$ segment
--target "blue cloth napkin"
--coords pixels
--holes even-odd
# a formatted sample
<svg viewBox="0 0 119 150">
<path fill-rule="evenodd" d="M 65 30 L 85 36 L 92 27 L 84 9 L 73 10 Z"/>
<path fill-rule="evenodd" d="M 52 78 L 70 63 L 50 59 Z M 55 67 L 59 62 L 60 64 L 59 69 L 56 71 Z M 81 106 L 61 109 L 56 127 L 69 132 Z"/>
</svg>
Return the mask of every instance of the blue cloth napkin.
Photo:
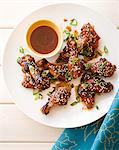
<svg viewBox="0 0 119 150">
<path fill-rule="evenodd" d="M 108 111 L 107 115 L 96 121 L 90 124 L 79 128 L 65 129 L 53 147 L 52 150 L 119 150 L 119 89 L 118 92 L 109 111 Z"/>
</svg>

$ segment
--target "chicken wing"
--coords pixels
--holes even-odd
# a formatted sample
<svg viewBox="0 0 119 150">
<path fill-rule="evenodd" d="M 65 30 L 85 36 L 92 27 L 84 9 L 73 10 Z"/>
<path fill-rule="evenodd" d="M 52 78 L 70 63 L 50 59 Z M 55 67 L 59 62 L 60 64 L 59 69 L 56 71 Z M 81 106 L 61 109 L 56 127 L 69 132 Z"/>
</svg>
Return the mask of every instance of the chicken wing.
<svg viewBox="0 0 119 150">
<path fill-rule="evenodd" d="M 63 106 L 61 105 L 66 105 L 70 97 L 71 93 L 71 85 L 68 83 L 62 82 L 58 84 L 57 84 L 54 90 L 51 94 L 49 98 L 48 97 L 48 102 L 41 108 L 41 112 L 46 115 L 50 112 L 50 109 L 56 105 Z"/>
<path fill-rule="evenodd" d="M 88 73 L 84 73 L 82 76 L 81 81 L 81 83 L 78 88 L 78 93 L 80 97 L 82 102 L 85 104 L 88 109 L 92 108 L 94 104 L 95 100 L 95 95 L 98 93 L 109 93 L 111 90 L 112 92 L 113 86 L 110 82 L 107 82 L 102 79 L 98 76 L 96 76 L 90 73 L 86 74 Z"/>
<path fill-rule="evenodd" d="M 107 77 L 111 77 L 114 73 L 116 70 L 116 66 L 111 64 L 111 62 L 110 62 L 105 58 L 100 58 L 100 60 L 92 64 L 91 71 L 91 72 L 99 75 L 100 76 Z"/>
</svg>

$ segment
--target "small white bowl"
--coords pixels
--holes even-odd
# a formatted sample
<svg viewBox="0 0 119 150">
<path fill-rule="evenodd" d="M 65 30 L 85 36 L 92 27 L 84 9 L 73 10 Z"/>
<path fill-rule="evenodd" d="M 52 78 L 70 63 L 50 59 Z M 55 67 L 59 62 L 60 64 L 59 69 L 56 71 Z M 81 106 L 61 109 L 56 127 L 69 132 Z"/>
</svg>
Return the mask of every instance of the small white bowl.
<svg viewBox="0 0 119 150">
<path fill-rule="evenodd" d="M 35 55 L 42 58 L 46 58 L 51 57 L 55 55 L 59 52 L 63 42 L 63 33 L 59 25 L 58 25 L 52 21 L 50 20 L 40 20 L 34 23 L 29 27 L 27 32 L 26 34 L 26 38 L 27 44 L 31 52 Z M 56 33 L 58 37 L 58 42 L 56 47 L 55 50 L 54 50 L 51 52 L 46 54 L 42 54 L 35 51 L 31 45 L 30 40 L 31 35 L 34 30 L 39 27 L 41 26 L 47 26 L 53 28 Z"/>
</svg>

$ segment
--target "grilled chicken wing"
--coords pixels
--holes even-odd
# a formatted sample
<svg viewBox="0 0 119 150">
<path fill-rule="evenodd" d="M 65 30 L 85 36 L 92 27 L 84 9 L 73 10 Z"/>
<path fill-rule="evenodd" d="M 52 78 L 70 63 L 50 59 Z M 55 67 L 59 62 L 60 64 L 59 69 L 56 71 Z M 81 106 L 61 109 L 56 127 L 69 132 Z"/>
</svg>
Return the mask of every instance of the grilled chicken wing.
<svg viewBox="0 0 119 150">
<path fill-rule="evenodd" d="M 63 106 L 61 105 L 66 105 L 70 97 L 71 93 L 71 85 L 68 83 L 62 82 L 58 84 L 57 84 L 54 90 L 48 99 L 48 101 L 41 109 L 42 113 L 47 115 L 50 111 L 50 109 L 56 105 Z"/>
<path fill-rule="evenodd" d="M 23 78 L 22 86 L 26 87 L 24 88 L 29 88 L 34 89 L 35 83 L 35 82 L 31 75 L 27 73 L 24 73 L 24 80 Z"/>
<path fill-rule="evenodd" d="M 88 59 L 86 60 L 91 60 L 93 58 L 97 56 L 97 48 L 99 44 L 99 40 L 100 38 L 96 32 L 95 31 L 93 25 L 92 27 L 90 23 L 85 24 L 81 29 L 81 32 L 78 40 L 80 45 L 79 49 L 78 47 L 79 55 L 82 55 Z"/>
<path fill-rule="evenodd" d="M 52 75 L 56 78 L 61 81 L 66 81 L 66 82 L 71 80 L 74 79 L 78 78 L 81 74 L 84 68 L 84 61 L 79 59 L 80 58 L 72 57 L 74 56 L 70 57 L 68 64 L 59 63 L 55 64 L 48 63 L 48 67 L 51 74 Z"/>
<path fill-rule="evenodd" d="M 22 69 L 23 73 L 24 71 L 24 79 L 22 83 L 23 86 L 27 88 L 37 88 L 41 91 L 50 87 L 50 78 L 49 80 L 48 76 L 43 77 L 42 74 L 42 73 L 44 69 L 45 64 L 46 66 L 46 61 L 45 59 L 37 61 L 36 63 L 34 59 L 34 58 L 29 55 L 24 55 L 26 56 L 21 57 L 18 62 L 21 65 Z"/>
<path fill-rule="evenodd" d="M 20 58 L 19 57 L 18 64 L 22 67 L 22 71 L 25 73 L 28 73 L 29 71 L 29 65 L 35 65 L 35 60 L 32 56 L 28 55 L 26 55 L 24 56 Z"/>
<path fill-rule="evenodd" d="M 114 73 L 116 70 L 116 66 L 111 64 L 111 62 L 110 62 L 105 58 L 100 58 L 100 60 L 96 62 L 93 64 L 92 63 L 91 72 L 99 75 L 105 77 L 111 77 Z"/>
<path fill-rule="evenodd" d="M 109 93 L 111 90 L 112 92 L 113 86 L 110 82 L 106 82 L 98 76 L 94 76 L 94 75 L 90 73 L 86 74 L 88 73 L 84 73 L 82 76 L 81 80 L 81 84 L 80 84 L 78 89 L 78 93 L 81 99 L 81 100 L 87 107 L 89 109 L 93 107 L 94 103 L 95 99 L 94 101 L 95 95 L 97 93 Z"/>
<path fill-rule="evenodd" d="M 66 45 L 63 50 L 60 54 L 56 61 L 58 63 L 62 62 L 63 63 L 68 63 L 69 59 L 71 56 L 76 57 L 78 57 L 78 50 L 76 44 L 76 43 L 72 37 L 70 38 L 69 38 Z"/>
<path fill-rule="evenodd" d="M 98 46 L 100 37 L 98 35 L 94 29 L 94 28 L 90 23 L 86 23 L 88 24 L 83 25 L 83 28 L 82 26 L 80 36 L 81 42 L 83 42 L 83 45 L 89 45 L 87 46 L 92 47 L 92 49 L 96 49 Z"/>
</svg>

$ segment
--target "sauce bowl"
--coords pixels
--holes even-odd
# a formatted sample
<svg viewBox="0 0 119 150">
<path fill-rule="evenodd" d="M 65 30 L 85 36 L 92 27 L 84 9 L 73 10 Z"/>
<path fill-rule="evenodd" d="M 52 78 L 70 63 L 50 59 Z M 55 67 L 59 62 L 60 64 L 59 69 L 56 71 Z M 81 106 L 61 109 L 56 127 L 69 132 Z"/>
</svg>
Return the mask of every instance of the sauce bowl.
<svg viewBox="0 0 119 150">
<path fill-rule="evenodd" d="M 26 36 L 26 41 L 30 51 L 32 53 L 38 57 L 45 58 L 51 57 L 57 54 L 60 50 L 63 43 L 63 32 L 59 25 L 58 25 L 51 20 L 47 20 L 43 19 L 45 20 L 40 20 L 36 22 L 35 22 L 31 25 L 30 26 L 27 31 Z M 46 26 L 52 28 L 56 33 L 58 38 L 57 43 L 57 45 L 54 50 L 51 51 L 53 52 L 45 53 L 41 53 L 35 50 L 31 44 L 31 36 L 34 30 L 42 26 Z"/>
</svg>

